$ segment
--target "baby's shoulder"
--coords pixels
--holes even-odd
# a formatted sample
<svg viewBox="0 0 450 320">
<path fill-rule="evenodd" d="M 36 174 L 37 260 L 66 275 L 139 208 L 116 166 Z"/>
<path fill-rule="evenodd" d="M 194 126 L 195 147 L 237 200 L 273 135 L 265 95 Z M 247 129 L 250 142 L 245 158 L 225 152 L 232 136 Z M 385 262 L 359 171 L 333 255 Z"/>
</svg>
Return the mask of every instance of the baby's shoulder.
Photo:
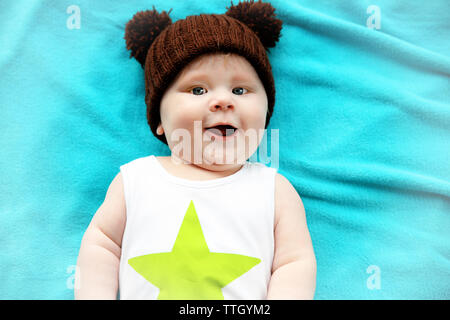
<svg viewBox="0 0 450 320">
<path fill-rule="evenodd" d="M 285 176 L 278 172 L 276 172 L 275 175 L 275 191 L 278 195 L 279 196 L 285 195 L 287 193 L 293 193 L 293 192 L 297 193 L 294 187 L 291 183 Z M 281 197 L 282 200 L 285 197 Z"/>
<path fill-rule="evenodd" d="M 278 221 L 282 215 L 289 215 L 289 212 L 304 211 L 304 207 L 301 199 L 295 188 L 287 178 L 278 172 L 277 171 L 275 178 L 275 209 L 276 221 Z"/>
</svg>

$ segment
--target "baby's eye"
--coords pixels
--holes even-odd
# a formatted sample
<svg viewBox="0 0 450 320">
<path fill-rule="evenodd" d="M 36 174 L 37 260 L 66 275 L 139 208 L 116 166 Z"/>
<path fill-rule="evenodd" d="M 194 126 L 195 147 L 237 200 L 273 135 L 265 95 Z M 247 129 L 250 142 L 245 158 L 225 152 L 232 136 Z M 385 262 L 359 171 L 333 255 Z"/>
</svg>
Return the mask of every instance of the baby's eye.
<svg viewBox="0 0 450 320">
<path fill-rule="evenodd" d="M 247 89 L 241 87 L 237 87 L 233 89 L 233 93 L 235 93 L 237 95 L 241 95 L 245 93 L 247 92 Z M 239 89 L 237 90 L 234 89 Z M 245 92 L 244 91 L 245 89 Z"/>
<path fill-rule="evenodd" d="M 192 89 L 189 91 L 193 92 L 194 95 L 200 95 L 204 93 L 205 93 L 206 90 L 204 88 L 200 87 L 196 87 Z"/>
</svg>

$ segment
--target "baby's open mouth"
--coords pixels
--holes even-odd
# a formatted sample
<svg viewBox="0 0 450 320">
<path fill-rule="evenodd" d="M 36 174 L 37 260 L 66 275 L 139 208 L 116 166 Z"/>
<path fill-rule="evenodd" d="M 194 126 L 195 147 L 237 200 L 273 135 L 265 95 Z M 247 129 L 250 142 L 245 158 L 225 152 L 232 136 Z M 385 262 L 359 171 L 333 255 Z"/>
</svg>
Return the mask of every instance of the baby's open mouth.
<svg viewBox="0 0 450 320">
<path fill-rule="evenodd" d="M 234 134 L 237 129 L 234 127 L 230 125 L 217 125 L 217 126 L 206 128 L 206 130 L 208 130 L 215 134 L 219 134 L 219 133 L 223 136 L 229 136 Z"/>
</svg>

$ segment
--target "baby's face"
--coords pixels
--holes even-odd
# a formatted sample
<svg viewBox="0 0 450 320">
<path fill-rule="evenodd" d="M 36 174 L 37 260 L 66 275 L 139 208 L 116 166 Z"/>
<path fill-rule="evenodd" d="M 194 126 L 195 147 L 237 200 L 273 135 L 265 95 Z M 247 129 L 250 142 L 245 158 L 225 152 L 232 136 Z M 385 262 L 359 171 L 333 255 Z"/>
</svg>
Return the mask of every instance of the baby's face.
<svg viewBox="0 0 450 320">
<path fill-rule="evenodd" d="M 157 134 L 165 134 L 169 147 L 174 155 L 188 162 L 210 170 L 225 170 L 248 159 L 256 150 L 262 138 L 268 109 L 268 101 L 264 87 L 255 70 L 247 60 L 239 55 L 216 53 L 201 56 L 189 64 L 184 68 L 166 91 L 162 98 L 160 108 L 161 122 L 157 130 Z M 216 125 L 230 125 L 222 127 Z"/>
</svg>

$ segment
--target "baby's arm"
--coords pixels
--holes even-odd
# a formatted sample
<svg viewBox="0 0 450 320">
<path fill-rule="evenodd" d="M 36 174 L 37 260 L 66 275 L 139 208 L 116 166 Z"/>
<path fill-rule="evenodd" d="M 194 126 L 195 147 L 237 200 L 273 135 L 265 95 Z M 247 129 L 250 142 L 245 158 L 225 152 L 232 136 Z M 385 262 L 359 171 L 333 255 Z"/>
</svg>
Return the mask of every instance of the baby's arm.
<svg viewBox="0 0 450 320">
<path fill-rule="evenodd" d="M 313 299 L 314 295 L 316 280 L 316 262 L 312 244 L 306 222 L 305 211 L 301 199 L 294 188 L 284 176 L 277 173 L 275 187 L 275 210 L 276 214 L 275 229 L 275 250 L 272 268 L 272 274 L 269 286 L 267 298 L 272 300 L 281 299 Z"/>
<path fill-rule="evenodd" d="M 121 245 L 126 219 L 126 210 L 123 192 L 123 184 L 121 172 L 116 176 L 109 187 L 104 201 L 95 214 L 83 237 L 77 263 L 76 283 L 75 290 L 75 299 L 116 299 L 118 288 L 119 264 L 121 252 Z"/>
</svg>

